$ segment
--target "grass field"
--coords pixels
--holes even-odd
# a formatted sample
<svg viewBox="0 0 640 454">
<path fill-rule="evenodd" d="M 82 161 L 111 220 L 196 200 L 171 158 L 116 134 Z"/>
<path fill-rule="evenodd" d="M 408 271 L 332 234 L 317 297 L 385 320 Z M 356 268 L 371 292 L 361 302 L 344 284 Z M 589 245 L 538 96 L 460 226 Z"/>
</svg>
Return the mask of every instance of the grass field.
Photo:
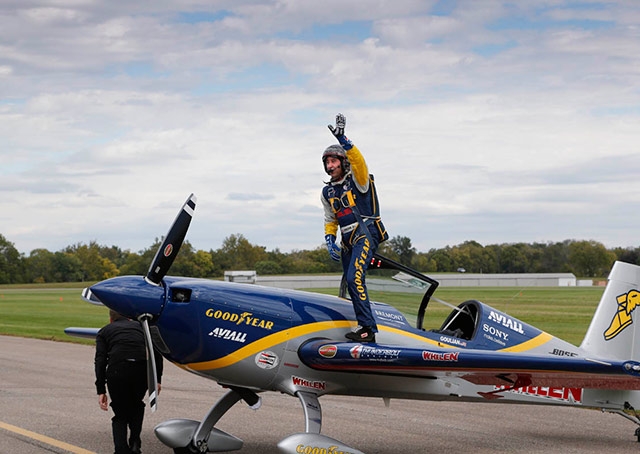
<svg viewBox="0 0 640 454">
<path fill-rule="evenodd" d="M 66 336 L 63 331 L 68 326 L 100 327 L 109 322 L 107 307 L 96 306 L 85 302 L 81 299 L 81 288 L 67 288 L 47 289 L 34 287 L 26 289 L 0 289 L 0 334 L 5 334 L 26 337 L 74 342 L 91 344 L 93 341 Z"/>
<path fill-rule="evenodd" d="M 440 288 L 433 296 L 455 305 L 470 299 L 476 299 L 575 345 L 579 345 L 588 327 L 604 289 L 600 287 L 526 288 L 521 289 L 509 287 L 493 288 Z M 53 288 L 49 285 L 34 285 L 24 289 L 16 286 L 0 288 L 0 334 L 83 343 L 91 343 L 94 341 L 68 337 L 63 333 L 64 328 L 71 326 L 100 327 L 108 322 L 108 308 L 88 304 L 81 299 L 80 292 L 86 284 L 76 284 L 76 288 Z M 371 299 L 393 305 L 408 316 L 414 322 L 422 295 L 415 294 L 372 292 L 370 294 Z M 427 329 L 439 327 L 451 309 L 432 300 L 427 310 L 424 323 Z M 336 294 L 336 289 L 313 289 L 319 293 Z"/>
</svg>

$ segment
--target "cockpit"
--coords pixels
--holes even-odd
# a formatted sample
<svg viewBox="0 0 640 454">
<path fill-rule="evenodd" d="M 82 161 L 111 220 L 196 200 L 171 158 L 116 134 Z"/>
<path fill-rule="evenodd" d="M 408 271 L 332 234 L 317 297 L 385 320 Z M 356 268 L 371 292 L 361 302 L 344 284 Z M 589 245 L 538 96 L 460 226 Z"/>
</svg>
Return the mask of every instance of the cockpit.
<svg viewBox="0 0 640 454">
<path fill-rule="evenodd" d="M 453 309 L 439 328 L 427 331 L 470 341 L 475 335 L 481 315 L 481 303 L 475 300 L 471 300 L 461 303 L 457 307 L 432 296 L 438 286 L 439 282 L 413 269 L 378 254 L 375 254 L 368 269 L 384 269 L 398 271 L 392 278 L 408 285 L 425 291 L 421 301 L 416 319 L 416 328 L 425 331 L 424 323 L 425 312 L 429 303 L 432 299 Z M 343 276 L 339 294 L 342 298 L 347 297 L 346 278 Z"/>
<path fill-rule="evenodd" d="M 436 333 L 467 340 L 471 340 L 475 334 L 480 314 L 480 304 L 475 300 L 471 300 L 462 303 L 453 310 L 445 320 L 439 329 L 432 329 L 429 331 Z"/>
</svg>

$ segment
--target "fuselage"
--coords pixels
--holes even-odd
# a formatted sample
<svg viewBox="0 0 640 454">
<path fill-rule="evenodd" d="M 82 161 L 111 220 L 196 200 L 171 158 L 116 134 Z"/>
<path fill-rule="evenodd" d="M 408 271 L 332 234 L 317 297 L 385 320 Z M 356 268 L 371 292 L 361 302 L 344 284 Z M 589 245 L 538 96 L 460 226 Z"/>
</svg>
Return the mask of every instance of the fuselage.
<svg viewBox="0 0 640 454">
<path fill-rule="evenodd" d="M 282 391 L 293 395 L 300 390 L 310 390 L 320 395 L 327 393 L 437 400 L 482 400 L 477 391 L 495 390 L 495 386 L 484 386 L 470 383 L 453 374 L 434 372 L 390 376 L 379 370 L 366 371 L 355 381 L 353 373 L 322 369 L 306 363 L 298 353 L 302 345 L 317 339 L 345 343 L 344 335 L 357 325 L 351 302 L 342 298 L 314 293 L 201 279 L 165 277 L 162 286 L 151 286 L 138 276 L 126 276 L 98 283 L 91 289 L 108 306 L 135 319 L 142 313 L 152 313 L 152 335 L 155 345 L 166 358 L 180 367 L 223 384 L 262 390 Z M 580 349 L 477 301 L 461 304 L 462 310 L 453 311 L 440 330 L 424 331 L 412 327 L 403 314 L 390 305 L 373 302 L 372 308 L 380 330 L 375 346 L 361 345 L 360 352 L 392 361 L 401 349 L 418 349 L 424 360 L 448 360 L 462 349 L 503 352 L 533 352 L 537 354 L 570 357 L 581 355 Z M 548 403 L 574 403 L 581 390 L 549 387 L 524 389 L 508 394 L 508 400 Z"/>
</svg>

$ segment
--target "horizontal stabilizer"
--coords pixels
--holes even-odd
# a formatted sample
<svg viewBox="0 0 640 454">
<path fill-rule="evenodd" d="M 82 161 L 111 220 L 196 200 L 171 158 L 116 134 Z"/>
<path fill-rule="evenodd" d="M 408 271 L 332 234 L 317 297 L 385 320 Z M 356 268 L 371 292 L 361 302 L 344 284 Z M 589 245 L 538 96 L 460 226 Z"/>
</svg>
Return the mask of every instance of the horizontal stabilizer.
<svg viewBox="0 0 640 454">
<path fill-rule="evenodd" d="M 100 328 L 91 328 L 73 327 L 69 327 L 64 330 L 65 334 L 69 336 L 74 337 L 90 339 L 95 339 Z"/>
</svg>

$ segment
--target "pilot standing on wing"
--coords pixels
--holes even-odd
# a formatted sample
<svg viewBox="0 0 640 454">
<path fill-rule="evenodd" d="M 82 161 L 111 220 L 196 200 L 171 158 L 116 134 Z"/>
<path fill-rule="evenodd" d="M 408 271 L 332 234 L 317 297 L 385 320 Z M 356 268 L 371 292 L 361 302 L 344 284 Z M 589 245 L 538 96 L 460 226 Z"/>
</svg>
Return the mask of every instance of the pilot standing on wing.
<svg viewBox="0 0 640 454">
<path fill-rule="evenodd" d="M 110 323 L 102 328 L 98 333 L 96 339 L 95 368 L 97 393 L 99 397 L 98 401 L 101 409 L 107 412 L 108 406 L 107 387 L 111 398 L 111 404 L 114 414 L 112 421 L 112 430 L 116 454 L 137 454 L 141 452 L 141 433 L 144 415 L 144 395 L 147 390 L 147 379 L 146 350 L 143 331 L 139 323 L 128 319 L 110 309 Z M 158 392 L 160 392 L 160 381 L 163 369 L 162 356 L 156 353 Z M 129 438 L 127 441 L 127 428 L 129 428 Z"/>
<path fill-rule="evenodd" d="M 378 330 L 373 316 L 365 282 L 365 272 L 379 244 L 389 237 L 381 221 L 378 200 L 373 175 L 370 175 L 364 158 L 360 152 L 344 134 L 346 119 L 341 113 L 336 118 L 336 126 L 328 126 L 341 145 L 331 145 L 324 152 L 322 158 L 325 171 L 331 178 L 322 191 L 321 199 L 324 207 L 325 239 L 332 260 L 341 261 L 349 292 L 359 326 L 357 330 L 346 335 L 348 339 L 361 342 L 375 342 L 375 334 Z M 336 238 L 338 225 L 341 231 L 341 248 L 336 245 Z"/>
</svg>

